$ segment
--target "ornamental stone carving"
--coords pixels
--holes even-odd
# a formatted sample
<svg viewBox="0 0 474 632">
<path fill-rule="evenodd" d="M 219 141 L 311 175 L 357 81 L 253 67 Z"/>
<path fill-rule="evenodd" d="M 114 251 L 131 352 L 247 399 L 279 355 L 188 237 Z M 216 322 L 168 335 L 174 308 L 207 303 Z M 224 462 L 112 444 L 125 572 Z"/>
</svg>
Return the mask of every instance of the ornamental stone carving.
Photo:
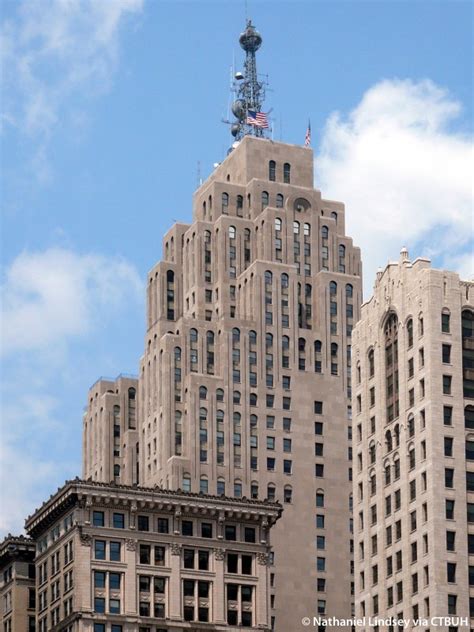
<svg viewBox="0 0 474 632">
<path fill-rule="evenodd" d="M 129 538 L 130 539 L 126 539 L 126 549 L 130 551 L 136 551 L 137 547 L 137 541 L 133 539 Z"/>
<path fill-rule="evenodd" d="M 225 550 L 222 548 L 217 548 L 215 549 L 214 550 L 214 555 L 216 560 L 219 561 L 223 561 L 225 557 Z"/>
<path fill-rule="evenodd" d="M 257 552 L 256 557 L 257 557 L 257 561 L 259 565 L 268 565 L 269 563 L 269 555 L 266 553 L 261 552 Z"/>
<path fill-rule="evenodd" d="M 91 535 L 84 533 L 81 532 L 80 535 L 80 542 L 82 546 L 86 546 L 91 547 L 92 545 L 92 539 Z"/>
<path fill-rule="evenodd" d="M 137 504 L 134 500 L 131 504 L 130 511 L 134 513 L 137 512 Z"/>
<path fill-rule="evenodd" d="M 182 546 L 179 544 L 175 543 L 171 543 L 170 547 L 171 555 L 181 555 Z"/>
</svg>

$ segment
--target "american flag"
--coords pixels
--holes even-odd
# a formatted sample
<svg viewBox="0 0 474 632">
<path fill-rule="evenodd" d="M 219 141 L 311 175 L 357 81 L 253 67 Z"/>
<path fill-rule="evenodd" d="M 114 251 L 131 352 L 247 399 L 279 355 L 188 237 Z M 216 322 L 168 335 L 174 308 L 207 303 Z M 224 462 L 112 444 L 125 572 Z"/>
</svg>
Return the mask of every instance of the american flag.
<svg viewBox="0 0 474 632">
<path fill-rule="evenodd" d="M 267 117 L 267 113 L 253 111 L 248 109 L 246 121 L 247 124 L 262 128 L 268 128 L 269 126 Z"/>
<path fill-rule="evenodd" d="M 306 133 L 305 138 L 304 146 L 306 147 L 310 146 L 311 142 L 311 128 L 310 121 L 308 121 L 308 125 Z"/>
</svg>

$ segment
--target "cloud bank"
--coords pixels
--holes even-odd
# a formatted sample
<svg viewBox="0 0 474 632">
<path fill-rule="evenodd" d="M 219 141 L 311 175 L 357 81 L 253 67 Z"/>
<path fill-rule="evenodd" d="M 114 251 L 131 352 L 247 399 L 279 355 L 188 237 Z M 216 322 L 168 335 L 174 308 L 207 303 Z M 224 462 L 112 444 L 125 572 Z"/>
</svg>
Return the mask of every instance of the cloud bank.
<svg viewBox="0 0 474 632">
<path fill-rule="evenodd" d="M 366 92 L 357 107 L 346 116 L 334 112 L 328 120 L 322 138 L 320 156 L 316 158 L 316 182 L 326 198 L 343 200 L 346 206 L 347 232 L 361 248 L 364 268 L 364 296 L 370 295 L 377 268 L 398 257 L 402 245 L 410 248 L 412 257 L 423 255 L 431 256 L 435 265 L 457 270 L 464 276 L 473 274 L 472 259 L 473 210 L 472 199 L 472 176 L 474 165 L 472 138 L 465 134 L 453 131 L 452 126 L 461 113 L 461 105 L 445 90 L 430 81 L 386 80 L 375 85 Z"/>
</svg>

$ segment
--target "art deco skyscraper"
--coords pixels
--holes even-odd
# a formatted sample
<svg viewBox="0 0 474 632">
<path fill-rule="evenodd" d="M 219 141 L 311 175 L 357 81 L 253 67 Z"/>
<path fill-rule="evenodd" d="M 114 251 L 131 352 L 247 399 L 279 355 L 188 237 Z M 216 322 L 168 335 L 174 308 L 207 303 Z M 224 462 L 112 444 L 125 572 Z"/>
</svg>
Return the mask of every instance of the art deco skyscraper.
<svg viewBox="0 0 474 632">
<path fill-rule="evenodd" d="M 449 632 L 473 629 L 474 622 L 474 284 L 461 281 L 456 273 L 432 269 L 429 260 L 423 258 L 410 262 L 407 251 L 402 249 L 400 263 L 390 264 L 377 275 L 373 297 L 362 306 L 361 318 L 353 333 L 354 476 L 354 523 L 355 527 L 356 607 L 358 616 L 379 616 L 411 619 L 453 616 L 451 624 L 436 623 L 436 629 Z M 429 623 L 418 629 L 429 629 Z"/>
<path fill-rule="evenodd" d="M 351 533 L 350 348 L 353 323 L 357 320 L 361 298 L 361 255 L 345 232 L 344 204 L 324 199 L 313 185 L 313 153 L 310 148 L 280 143 L 241 130 L 234 131 L 241 140 L 194 195 L 192 224 L 176 223 L 163 238 L 163 258 L 148 274 L 146 343 L 139 383 L 140 484 L 190 491 L 282 500 L 284 507 L 283 517 L 273 529 L 274 565 L 271 571 L 273 615 L 278 632 L 300 629 L 302 617 L 323 614 L 349 618 L 351 614 Z M 260 37 L 250 24 L 240 41 L 258 43 Z M 246 82 L 253 67 L 247 49 Z M 243 100 L 244 110 L 252 105 Z"/>
</svg>

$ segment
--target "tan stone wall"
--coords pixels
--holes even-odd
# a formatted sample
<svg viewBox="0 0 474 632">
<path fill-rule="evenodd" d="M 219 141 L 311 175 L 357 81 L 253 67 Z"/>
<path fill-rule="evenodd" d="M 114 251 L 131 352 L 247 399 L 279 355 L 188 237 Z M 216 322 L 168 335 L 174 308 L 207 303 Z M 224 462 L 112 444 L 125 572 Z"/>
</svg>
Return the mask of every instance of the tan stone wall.
<svg viewBox="0 0 474 632">
<path fill-rule="evenodd" d="M 204 476 L 211 494 L 223 483 L 230 496 L 240 490 L 246 496 L 267 497 L 269 484 L 274 486 L 276 497 L 283 501 L 285 489 L 293 491 L 291 502 L 286 502 L 284 516 L 274 531 L 276 629 L 280 632 L 302 628 L 301 617 L 317 615 L 318 599 L 326 602 L 326 613 L 349 618 L 351 611 L 349 476 L 350 366 L 347 358 L 352 324 L 356 322 L 361 299 L 360 254 L 344 231 L 344 205 L 324 199 L 313 186 L 313 155 L 310 149 L 246 137 L 195 193 L 193 225 L 176 224 L 164 237 L 164 258 L 148 275 L 148 327 L 140 378 L 140 480 L 147 484 L 176 488 L 186 486 L 186 476 L 193 491 L 197 491 Z M 207 430 L 207 459 L 201 459 L 201 431 Z M 316 510 L 316 490 L 324 490 L 326 507 Z M 335 376 L 331 374 L 331 344 L 337 345 Z M 276 161 L 276 181 L 269 181 L 268 161 Z M 283 165 L 291 163 L 291 182 L 283 183 Z M 325 515 L 325 529 L 316 530 L 317 513 Z M 223 449 L 218 449 L 220 427 L 218 411 L 222 412 Z M 288 337 L 287 367 L 282 363 L 284 337 Z M 326 571 L 317 573 L 317 557 L 325 557 Z M 324 477 L 315 478 L 315 463 L 324 464 Z M 316 536 L 325 536 L 325 550 L 316 550 Z M 323 415 L 314 414 L 314 401 L 324 402 Z M 266 386 L 268 363 L 272 364 L 273 385 Z M 315 436 L 315 421 L 324 423 L 323 436 Z M 316 578 L 326 579 L 326 589 L 317 593 Z M 298 348 L 305 340 L 305 368 L 298 368 L 303 355 Z M 272 272 L 271 293 L 265 285 L 265 272 Z M 315 456 L 315 442 L 324 444 L 323 456 Z M 206 346 L 208 331 L 215 336 L 212 350 Z M 176 434 L 181 426 L 182 447 L 177 449 Z M 267 458 L 275 458 L 275 471 L 268 470 Z M 208 368 L 208 352 L 214 353 L 214 367 Z M 285 397 L 291 398 L 291 410 L 283 410 Z M 258 336 L 254 347 L 249 346 L 251 331 Z M 284 418 L 291 419 L 291 430 L 283 430 Z M 298 316 L 309 308 L 312 314 L 302 321 Z M 284 472 L 284 460 L 291 461 L 291 473 Z M 232 341 L 234 328 L 239 330 L 240 342 Z M 282 274 L 288 275 L 288 290 L 282 286 Z M 273 407 L 267 407 L 266 395 L 274 396 Z M 330 282 L 338 284 L 333 298 L 330 293 Z M 200 399 L 200 386 L 207 389 L 206 399 Z M 250 373 L 255 372 L 256 386 L 250 386 Z M 267 418 L 274 416 L 274 428 L 268 428 Z M 331 317 L 331 303 L 337 304 L 337 313 Z M 267 334 L 274 336 L 272 346 L 267 346 Z M 190 341 L 193 328 L 197 333 L 197 342 Z M 251 393 L 258 397 L 255 406 L 250 403 Z M 341 246 L 345 248 L 344 259 L 338 258 Z M 234 428 L 235 416 L 240 415 L 240 425 Z M 322 342 L 316 358 L 315 341 Z M 311 286 L 311 297 L 305 296 L 306 286 Z M 252 468 L 251 456 L 259 459 Z M 236 196 L 243 196 L 241 209 Z M 261 193 L 268 192 L 268 204 Z M 181 382 L 174 379 L 180 370 Z M 240 435 L 240 446 L 233 445 Z"/>
<path fill-rule="evenodd" d="M 364 601 L 367 616 L 373 615 L 373 597 L 378 596 L 380 614 L 393 616 L 402 613 L 407 618 L 413 618 L 413 608 L 418 606 L 419 616 L 446 616 L 448 612 L 448 595 L 457 595 L 457 615 L 469 617 L 469 601 L 466 505 L 473 493 L 466 494 L 465 470 L 474 470 L 473 462 L 466 462 L 465 449 L 464 406 L 472 402 L 463 399 L 461 309 L 473 306 L 473 284 L 461 283 L 455 273 L 431 269 L 429 262 L 423 258 L 410 263 L 407 252 L 402 251 L 400 263 L 388 265 L 377 277 L 373 297 L 362 306 L 361 319 L 353 332 L 353 353 L 354 521 L 355 528 L 356 612 L 361 616 Z M 385 343 L 383 327 L 390 312 L 396 313 L 398 324 L 399 414 L 391 423 L 387 420 Z M 400 432 L 400 445 L 387 450 L 386 433 L 398 425 Z M 393 545 L 387 544 L 386 527 L 401 521 L 401 538 L 397 539 L 393 532 Z M 387 590 L 403 582 L 403 597 L 399 601 L 394 594 L 394 606 L 389 606 Z M 445 467 L 455 469 L 454 489 L 445 488 Z M 454 531 L 456 535 L 455 551 L 447 551 L 445 531 Z M 443 333 L 441 327 L 442 310 L 450 312 L 450 333 Z M 455 500 L 454 520 L 446 520 L 445 499 Z M 447 562 L 456 563 L 456 583 L 447 583 Z M 453 411 L 452 425 L 443 424 L 443 406 L 451 406 Z M 451 362 L 442 364 L 442 344 L 451 344 Z M 443 375 L 452 376 L 451 394 L 443 394 Z M 445 456 L 444 445 L 445 437 L 453 439 L 453 457 Z M 372 348 L 375 356 L 375 374 L 370 378 L 368 354 Z M 391 484 L 384 484 L 384 469 L 387 464 L 391 467 Z M 371 537 L 378 536 L 378 553 L 371 556 Z M 393 494 L 400 489 L 401 507 L 395 511 Z M 392 515 L 386 516 L 385 499 L 392 496 Z M 400 458 L 400 478 L 394 481 L 394 462 Z M 369 479 L 373 473 L 376 477 L 376 492 L 371 496 Z M 411 480 L 416 483 L 416 497 L 411 501 L 409 491 Z M 387 559 L 393 557 L 393 574 L 387 577 Z M 402 569 L 396 571 L 396 552 L 402 554 Z M 371 575 L 375 564 L 378 568 L 378 582 L 374 585 Z M 371 506 L 377 507 L 377 520 L 371 525 Z M 409 320 L 413 321 L 413 343 L 409 344 Z M 370 462 L 370 445 L 375 446 L 375 464 Z M 412 562 L 412 547 L 416 543 L 418 551 L 417 560 Z M 418 590 L 413 591 L 412 578 L 418 573 Z M 411 512 L 416 512 L 416 529 L 411 528 Z M 415 463 L 411 465 L 409 452 L 415 449 Z M 375 417 L 375 432 L 371 432 L 370 417 Z M 370 388 L 375 388 L 374 404 L 370 400 Z M 360 545 L 363 541 L 366 557 L 361 558 Z M 361 586 L 361 573 L 365 573 L 365 587 Z M 364 526 L 360 525 L 359 512 L 363 512 Z M 359 485 L 363 488 L 364 499 L 360 499 Z M 459 630 L 469 629 L 460 625 Z"/>
</svg>

